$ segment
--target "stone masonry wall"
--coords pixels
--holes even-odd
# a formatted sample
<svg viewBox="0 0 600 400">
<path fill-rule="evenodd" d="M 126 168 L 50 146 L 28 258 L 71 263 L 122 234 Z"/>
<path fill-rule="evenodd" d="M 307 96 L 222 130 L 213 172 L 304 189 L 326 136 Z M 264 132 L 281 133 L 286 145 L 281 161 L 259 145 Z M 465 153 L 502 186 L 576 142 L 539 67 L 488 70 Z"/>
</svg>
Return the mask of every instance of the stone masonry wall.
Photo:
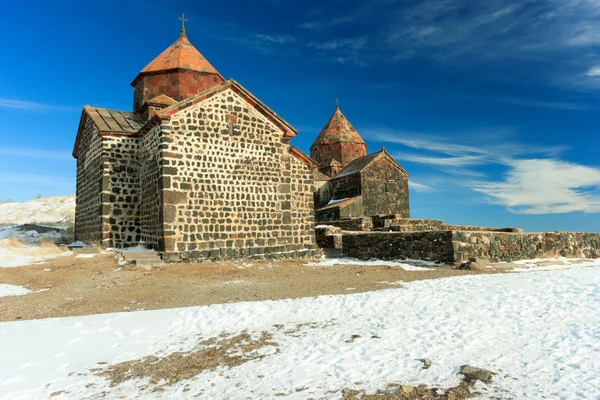
<svg viewBox="0 0 600 400">
<path fill-rule="evenodd" d="M 367 260 L 372 258 L 385 259 L 422 259 L 447 263 L 453 263 L 452 232 L 440 231 L 428 231 L 426 232 L 360 232 L 345 232 L 342 239 L 344 256 Z"/>
<path fill-rule="evenodd" d="M 492 262 L 507 261 L 523 259 L 544 258 L 556 256 L 596 258 L 600 257 L 600 233 L 576 233 L 562 232 L 528 233 L 479 232 L 465 231 L 453 231 L 454 260 L 456 263 L 473 258 L 479 258 L 488 259 Z"/>
<path fill-rule="evenodd" d="M 140 174 L 140 223 L 141 227 L 140 232 L 141 239 L 147 247 L 157 250 L 161 250 L 161 243 L 163 236 L 163 232 L 161 219 L 163 211 L 162 204 L 162 195 L 163 179 L 160 178 L 162 168 L 160 163 L 162 134 L 160 125 L 153 128 L 142 137 L 140 139 L 139 154 Z"/>
<path fill-rule="evenodd" d="M 102 238 L 101 201 L 101 192 L 103 183 L 102 162 L 102 140 L 91 120 L 87 119 L 85 123 L 77 159 L 76 200 L 75 223 L 75 239 L 89 243 L 94 242 L 100 242 Z"/>
<path fill-rule="evenodd" d="M 361 195 L 361 177 L 359 173 L 356 173 L 333 179 L 329 181 L 332 186 L 332 194 L 331 198 L 336 200 L 354 197 Z"/>
<path fill-rule="evenodd" d="M 315 249 L 313 223 L 309 217 L 302 225 L 293 219 L 313 213 L 312 201 L 313 189 L 312 177 L 303 173 L 293 177 L 289 151 L 289 141 L 278 128 L 233 91 L 229 89 L 210 97 L 173 115 L 170 124 L 163 124 L 162 172 L 164 177 L 163 201 L 164 215 L 164 250 L 168 252 L 167 261 L 235 258 L 271 253 L 295 252 L 301 244 L 308 253 Z M 292 216 L 292 204 L 299 207 Z M 300 185 L 297 180 L 301 175 L 305 178 Z M 292 186 L 297 191 L 292 196 Z"/>
<path fill-rule="evenodd" d="M 294 157 L 290 157 L 291 169 L 291 178 L 290 187 L 292 195 L 291 208 L 291 224 L 293 243 L 288 245 L 288 249 L 299 251 L 316 249 L 316 241 L 314 231 L 315 225 L 313 196 L 315 185 L 312 171 L 309 167 Z M 286 224 L 286 217 L 284 213 L 284 224 Z M 271 239 L 271 243 L 275 244 L 275 240 Z"/>
<path fill-rule="evenodd" d="M 379 214 L 399 214 L 406 218 L 410 218 L 408 179 L 397 168 L 392 165 L 388 159 L 382 157 L 369 164 L 366 168 L 361 171 L 362 181 L 363 209 L 363 216 L 371 216 Z"/>
<path fill-rule="evenodd" d="M 138 244 L 141 238 L 140 233 L 140 215 L 139 202 L 140 184 L 139 177 L 138 138 L 114 136 L 102 136 L 102 151 L 103 173 L 106 181 L 101 194 L 103 206 L 102 218 L 105 232 L 105 237 L 102 242 L 104 246 L 121 248 L 134 246 Z"/>
<path fill-rule="evenodd" d="M 523 259 L 544 258 L 556 256 L 596 258 L 600 257 L 600 233 L 570 233 L 566 232 L 548 233 L 518 233 L 471 231 L 423 231 L 421 232 L 345 232 L 342 239 L 344 255 L 361 259 L 379 258 L 384 259 L 422 259 L 452 264 L 458 264 L 471 258 L 487 259 L 491 262 L 508 261 Z"/>
</svg>

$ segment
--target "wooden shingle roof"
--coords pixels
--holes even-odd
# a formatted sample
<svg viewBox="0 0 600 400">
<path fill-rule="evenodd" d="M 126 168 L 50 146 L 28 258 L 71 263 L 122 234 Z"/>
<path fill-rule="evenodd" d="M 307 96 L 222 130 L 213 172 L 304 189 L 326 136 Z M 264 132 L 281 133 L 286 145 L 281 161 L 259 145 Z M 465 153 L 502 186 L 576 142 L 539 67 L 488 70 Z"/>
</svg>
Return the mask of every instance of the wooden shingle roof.
<svg viewBox="0 0 600 400">
<path fill-rule="evenodd" d="M 89 116 L 100 132 L 113 133 L 137 133 L 142 125 L 140 119 L 135 114 L 128 112 L 88 106 L 84 106 L 84 112 Z"/>
</svg>

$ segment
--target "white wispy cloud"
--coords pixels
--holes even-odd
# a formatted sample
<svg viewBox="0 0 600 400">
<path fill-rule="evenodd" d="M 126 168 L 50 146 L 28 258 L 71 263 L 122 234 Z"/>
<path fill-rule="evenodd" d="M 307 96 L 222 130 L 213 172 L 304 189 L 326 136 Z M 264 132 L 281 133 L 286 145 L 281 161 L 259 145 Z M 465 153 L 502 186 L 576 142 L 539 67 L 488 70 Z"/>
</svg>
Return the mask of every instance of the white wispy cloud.
<svg viewBox="0 0 600 400">
<path fill-rule="evenodd" d="M 28 149 L 6 148 L 0 148 L 0 154 L 12 156 L 24 157 L 40 159 L 44 159 L 62 161 L 73 161 L 73 158 L 69 152 L 53 151 L 37 149 Z"/>
<path fill-rule="evenodd" d="M 421 193 L 422 192 L 431 192 L 435 191 L 435 189 L 427 185 L 416 182 L 413 180 L 409 180 L 409 187 L 417 192 Z"/>
<path fill-rule="evenodd" d="M 0 108 L 5 108 L 25 110 L 38 111 L 47 111 L 52 110 L 61 111 L 70 111 L 78 109 L 74 107 L 53 105 L 35 102 L 4 97 L 0 97 Z"/>
<path fill-rule="evenodd" d="M 533 146 L 509 141 L 506 136 L 485 132 L 486 140 L 477 141 L 485 143 L 481 145 L 467 144 L 461 141 L 470 140 L 476 133 L 466 135 L 450 134 L 443 136 L 409 132 L 400 132 L 388 131 L 383 133 L 379 130 L 374 130 L 377 140 L 399 144 L 419 152 L 408 153 L 399 151 L 393 153 L 400 163 L 411 162 L 434 166 L 438 171 L 472 178 L 457 182 L 459 186 L 473 190 L 484 195 L 487 202 L 505 206 L 514 213 L 527 214 L 543 214 L 577 212 L 600 213 L 600 169 L 558 159 L 557 156 L 567 148 L 560 146 Z M 481 168 L 493 164 L 508 171 L 499 179 L 490 179 L 485 175 L 481 175 Z M 366 133 L 374 134 L 367 128 Z M 442 186 L 445 180 L 440 179 Z M 451 136 L 455 140 L 447 140 Z"/>
<path fill-rule="evenodd" d="M 276 44 L 288 44 L 296 42 L 297 40 L 295 37 L 288 34 L 282 34 L 272 35 L 260 33 L 255 35 L 255 38 L 259 41 L 271 43 Z"/>
<path fill-rule="evenodd" d="M 594 77 L 600 77 L 600 65 L 596 65 L 596 66 L 591 67 L 586 73 L 587 76 Z"/>
<path fill-rule="evenodd" d="M 368 128 L 360 131 L 366 136 L 382 142 L 399 144 L 413 149 L 426 151 L 437 155 L 413 155 L 407 153 L 406 157 L 411 157 L 411 161 L 427 164 L 435 164 L 439 161 L 439 165 L 472 165 L 492 163 L 503 164 L 507 163 L 516 156 L 535 155 L 548 157 L 555 156 L 568 148 L 564 146 L 531 146 L 506 140 L 510 133 L 500 130 L 496 132 L 492 131 L 484 131 L 462 134 L 453 132 L 445 135 L 435 135 L 406 131 L 400 131 L 378 128 Z M 479 146 L 462 143 L 458 140 L 470 142 L 476 142 L 486 143 Z M 448 140 L 448 137 L 454 137 L 455 141 Z"/>
<path fill-rule="evenodd" d="M 506 206 L 514 212 L 524 214 L 540 214 L 577 212 L 600 213 L 600 169 L 590 167 L 553 159 L 526 159 L 512 161 L 509 172 L 504 176 L 504 180 L 492 182 L 473 182 L 469 185 L 475 190 L 488 196 L 493 203 Z"/>
<path fill-rule="evenodd" d="M 499 101 L 511 104 L 529 107 L 548 108 L 554 109 L 573 110 L 583 110 L 588 108 L 586 105 L 577 103 L 567 102 L 557 102 L 541 101 L 521 99 L 511 98 L 504 98 Z"/>
<path fill-rule="evenodd" d="M 401 152 L 394 152 L 393 156 L 399 160 L 439 166 L 444 166 L 461 167 L 481 164 L 486 163 L 485 156 L 469 156 L 447 157 L 424 156 Z"/>
</svg>

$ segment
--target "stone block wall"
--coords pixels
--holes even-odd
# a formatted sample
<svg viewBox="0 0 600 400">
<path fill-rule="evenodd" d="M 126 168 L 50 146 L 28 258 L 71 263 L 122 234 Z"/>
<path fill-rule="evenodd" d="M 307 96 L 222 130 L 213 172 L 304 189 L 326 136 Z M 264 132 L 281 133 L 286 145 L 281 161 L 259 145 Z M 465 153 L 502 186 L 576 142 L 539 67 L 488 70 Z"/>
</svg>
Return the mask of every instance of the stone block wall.
<svg viewBox="0 0 600 400">
<path fill-rule="evenodd" d="M 101 193 L 102 204 L 103 236 L 102 244 L 107 247 L 114 247 L 121 248 L 134 246 L 138 244 L 141 238 L 140 231 L 141 224 L 140 219 L 140 203 L 139 199 L 140 191 L 138 145 L 139 139 L 134 137 L 102 136 L 102 151 L 103 173 L 106 182 Z"/>
<path fill-rule="evenodd" d="M 289 141 L 278 128 L 230 88 L 174 114 L 169 125 L 163 125 L 162 157 L 164 224 L 164 250 L 175 254 L 166 258 L 172 261 L 182 260 L 223 259 L 274 253 L 307 252 L 315 251 L 313 212 L 313 193 L 314 183 L 311 172 L 292 165 L 289 152 Z"/>
<path fill-rule="evenodd" d="M 379 214 L 399 214 L 406 218 L 410 218 L 408 178 L 385 158 L 382 157 L 372 162 L 360 172 L 362 179 L 363 213 L 364 216 L 371 216 Z"/>
<path fill-rule="evenodd" d="M 90 243 L 102 241 L 102 212 L 101 193 L 103 186 L 107 186 L 108 182 L 104 180 L 102 162 L 102 138 L 93 124 L 90 119 L 86 119 L 84 128 L 81 140 L 77 162 L 76 195 L 75 226 L 74 230 L 75 236 L 75 240 L 79 240 Z"/>
<path fill-rule="evenodd" d="M 140 180 L 140 223 L 141 227 L 140 232 L 141 239 L 148 248 L 159 250 L 163 248 L 164 234 L 162 220 L 163 213 L 171 211 L 164 209 L 162 201 L 162 190 L 166 179 L 166 186 L 170 186 L 169 178 L 161 178 L 162 167 L 161 163 L 163 136 L 161 130 L 163 126 L 159 125 L 149 130 L 140 140 L 139 150 Z"/>
<path fill-rule="evenodd" d="M 570 257 L 579 257 L 596 258 L 600 257 L 600 233 L 576 233 L 562 232 L 528 233 L 485 232 L 463 231 L 453 231 L 454 261 L 456 263 L 473 258 L 479 258 L 488 259 L 492 262 L 507 261 L 523 259 L 544 258 L 557 256 Z"/>
<path fill-rule="evenodd" d="M 344 257 L 345 256 L 366 260 L 373 258 L 384 259 L 422 259 L 452 264 L 454 252 L 452 244 L 452 232 L 440 231 L 428 231 L 424 232 L 345 232 L 342 239 Z"/>
<path fill-rule="evenodd" d="M 343 255 L 363 259 L 379 258 L 384 259 L 420 259 L 443 262 L 449 264 L 458 264 L 471 258 L 484 259 L 493 262 L 552 257 L 556 256 L 596 258 L 600 257 L 600 233 L 571 233 L 567 232 L 545 233 L 516 233 L 485 231 L 422 231 L 420 232 L 343 232 Z"/>
<path fill-rule="evenodd" d="M 315 225 L 313 196 L 315 188 L 313 173 L 309 167 L 294 157 L 289 157 L 291 170 L 291 180 L 290 184 L 291 194 L 291 224 L 293 243 L 287 248 L 300 251 L 307 250 L 314 250 L 317 246 L 314 231 Z M 284 215 L 284 225 L 285 223 L 285 213 Z"/>
<path fill-rule="evenodd" d="M 333 179 L 334 180 L 329 181 L 332 186 L 331 191 L 332 192 L 331 199 L 342 199 L 355 197 L 361 195 L 361 178 L 360 173 L 356 173 Z"/>
</svg>

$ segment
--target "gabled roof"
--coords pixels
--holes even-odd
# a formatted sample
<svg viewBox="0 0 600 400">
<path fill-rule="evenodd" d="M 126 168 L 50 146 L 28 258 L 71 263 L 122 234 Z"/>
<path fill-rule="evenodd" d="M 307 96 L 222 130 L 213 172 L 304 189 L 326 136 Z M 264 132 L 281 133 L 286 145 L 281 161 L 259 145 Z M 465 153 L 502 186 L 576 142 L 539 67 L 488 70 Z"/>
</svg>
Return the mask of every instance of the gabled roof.
<svg viewBox="0 0 600 400">
<path fill-rule="evenodd" d="M 315 180 L 323 181 L 327 181 L 330 180 L 330 177 L 321 172 L 317 169 L 314 169 L 313 171 L 313 175 Z"/>
<path fill-rule="evenodd" d="M 217 75 L 223 78 L 220 74 L 188 40 L 186 35 L 185 28 L 182 28 L 178 39 L 141 70 L 138 76 L 142 74 L 179 69 L 189 70 Z"/>
<path fill-rule="evenodd" d="M 315 211 L 316 212 L 333 209 L 336 208 L 342 208 L 351 204 L 360 199 L 362 199 L 362 195 L 361 197 L 360 195 L 355 197 L 338 200 L 339 201 L 333 200 L 333 204 L 329 204 Z"/>
<path fill-rule="evenodd" d="M 343 143 L 366 144 L 362 138 L 346 118 L 337 105 L 336 109 L 318 136 L 312 144 L 311 149 L 319 146 L 325 144 Z"/>
<path fill-rule="evenodd" d="M 73 155 L 76 159 L 85 124 L 88 119 L 95 125 L 100 135 L 112 134 L 130 136 L 135 135 L 141 127 L 141 120 L 135 114 L 128 112 L 96 107 L 92 107 L 87 105 L 83 107 L 73 152 Z"/>
<path fill-rule="evenodd" d="M 207 99 L 215 95 L 228 89 L 232 90 L 240 96 L 251 106 L 258 112 L 283 131 L 285 138 L 292 138 L 297 134 L 297 130 L 257 98 L 245 88 L 233 79 L 229 79 L 217 87 L 208 89 L 204 91 L 189 97 L 161 110 L 153 117 L 148 120 L 141 129 L 139 133 L 143 134 L 163 120 L 169 120 L 171 116 L 182 110 Z"/>
<path fill-rule="evenodd" d="M 318 167 L 318 163 L 313 159 L 297 148 L 293 146 L 291 146 L 289 150 L 290 154 L 302 162 L 307 166 L 316 168 Z"/>
<path fill-rule="evenodd" d="M 383 149 L 378 152 L 356 159 L 352 161 L 348 164 L 337 174 L 332 178 L 334 179 L 345 176 L 360 172 L 364 169 L 375 160 L 384 157 L 386 158 L 397 168 L 406 176 L 408 177 L 409 175 L 388 152 Z"/>
<path fill-rule="evenodd" d="M 177 102 L 176 100 L 164 94 L 162 94 L 146 101 L 147 104 L 154 105 L 164 105 L 168 106 L 173 104 Z"/>
</svg>

